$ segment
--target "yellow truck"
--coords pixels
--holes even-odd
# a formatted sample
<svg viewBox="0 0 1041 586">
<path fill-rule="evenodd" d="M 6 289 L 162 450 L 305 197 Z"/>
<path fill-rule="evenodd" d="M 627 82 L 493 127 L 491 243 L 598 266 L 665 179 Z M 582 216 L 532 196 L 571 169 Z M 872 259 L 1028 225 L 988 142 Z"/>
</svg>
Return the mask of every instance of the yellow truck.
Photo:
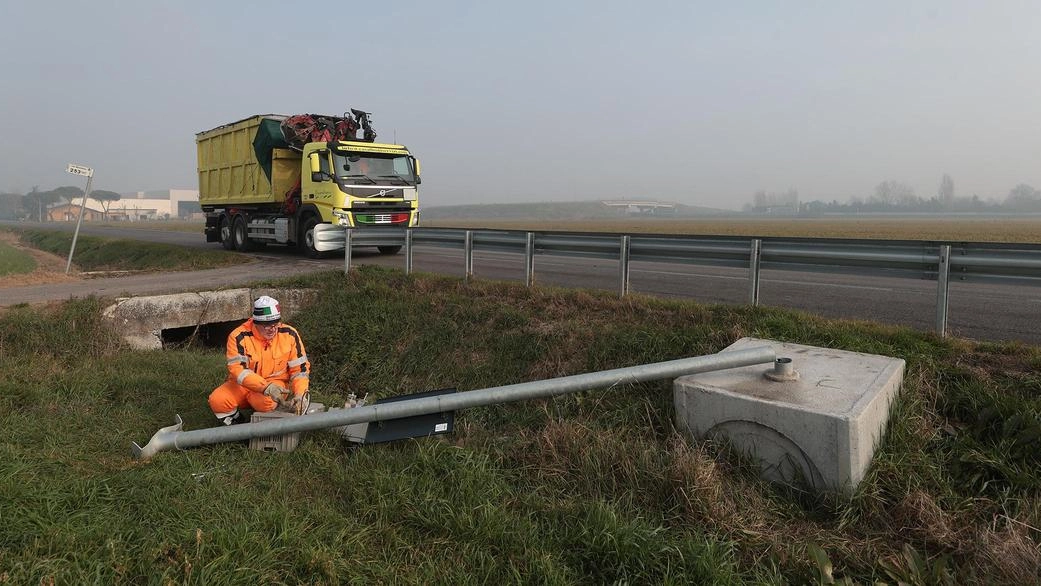
<svg viewBox="0 0 1041 586">
<path fill-rule="evenodd" d="M 404 145 L 377 143 L 367 112 L 354 110 L 341 116 L 310 115 L 257 115 L 196 134 L 200 203 L 206 217 L 206 242 L 219 242 L 228 250 L 250 251 L 259 245 L 272 243 L 293 246 L 313 257 L 344 248 L 344 228 L 377 229 L 387 226 L 409 227 L 419 225 L 418 188 L 420 181 L 420 163 Z M 380 253 L 396 254 L 400 246 L 380 246 Z"/>
</svg>

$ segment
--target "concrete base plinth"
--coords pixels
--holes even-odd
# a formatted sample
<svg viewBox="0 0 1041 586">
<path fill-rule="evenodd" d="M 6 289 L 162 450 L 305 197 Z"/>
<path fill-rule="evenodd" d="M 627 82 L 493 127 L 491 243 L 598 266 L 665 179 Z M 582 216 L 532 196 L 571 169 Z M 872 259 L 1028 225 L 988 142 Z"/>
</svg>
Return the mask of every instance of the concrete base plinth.
<svg viewBox="0 0 1041 586">
<path fill-rule="evenodd" d="M 673 383 L 677 427 L 696 438 L 721 437 L 758 460 L 765 478 L 788 483 L 804 483 L 815 489 L 849 492 L 862 480 L 885 430 L 890 406 L 902 386 L 905 363 L 903 359 L 743 337 L 725 350 L 737 350 L 768 345 L 774 347 L 777 356 L 790 358 L 798 376 L 793 380 L 773 380 L 764 375 L 775 372 L 770 366 L 760 365 L 680 377 Z"/>
</svg>

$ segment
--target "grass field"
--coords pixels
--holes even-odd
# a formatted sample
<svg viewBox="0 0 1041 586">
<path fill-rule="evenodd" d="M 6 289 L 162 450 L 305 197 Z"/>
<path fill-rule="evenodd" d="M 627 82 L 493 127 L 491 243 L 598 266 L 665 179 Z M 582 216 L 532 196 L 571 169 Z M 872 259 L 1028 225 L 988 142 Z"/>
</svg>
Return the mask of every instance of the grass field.
<svg viewBox="0 0 1041 586">
<path fill-rule="evenodd" d="M 436 219 L 422 222 L 424 227 L 480 228 L 541 231 L 548 230 L 588 232 L 714 235 L 875 239 L 992 242 L 1041 243 L 1041 217 L 984 217 L 966 218 L 890 217 L 866 216 L 860 217 L 799 218 L 724 217 L 699 219 L 640 218 L 609 220 L 558 220 L 542 218 L 527 220 L 509 220 L 498 218 L 455 220 Z M 140 229 L 171 230 L 202 233 L 203 222 L 157 221 L 127 223 L 111 222 L 100 225 Z"/>
<path fill-rule="evenodd" d="M 80 270 L 89 271 L 197 270 L 213 268 L 248 262 L 251 257 L 222 250 L 188 250 L 184 247 L 165 244 L 82 235 L 78 237 L 73 262 Z M 18 231 L 22 242 L 31 247 L 55 254 L 68 255 L 73 235 L 66 232 L 31 229 Z"/>
<path fill-rule="evenodd" d="M 36 267 L 36 263 L 30 256 L 8 244 L 0 241 L 0 277 L 12 274 L 20 274 L 32 272 Z"/>
<path fill-rule="evenodd" d="M 900 357 L 907 361 L 906 382 L 870 471 L 854 495 L 841 499 L 765 484 L 747 461 L 716 444 L 686 440 L 673 429 L 671 386 L 668 381 L 460 412 L 452 436 L 350 449 L 330 434 L 311 433 L 294 453 L 254 453 L 237 444 L 162 453 L 146 464 L 129 459 L 129 442 L 143 442 L 180 412 L 190 430 L 215 424 L 204 398 L 225 376 L 224 350 L 187 347 L 150 352 L 129 350 L 100 321 L 101 300 L 75 300 L 46 309 L 13 307 L 0 316 L 0 583 L 356 584 L 416 584 L 814 584 L 846 579 L 856 584 L 1028 584 L 1041 580 L 1041 451 L 1041 349 L 1017 344 L 977 344 L 861 322 L 839 322 L 768 308 L 719 306 L 484 282 L 472 283 L 364 266 L 349 278 L 336 271 L 285 281 L 282 285 L 320 289 L 316 303 L 294 318 L 312 359 L 314 399 L 337 406 L 349 392 L 378 397 L 451 386 L 468 390 L 716 352 L 744 335 Z"/>
<path fill-rule="evenodd" d="M 699 220 L 681 219 L 635 219 L 572 221 L 540 220 L 536 221 L 495 219 L 455 221 L 439 220 L 428 222 L 425 226 L 543 231 L 548 230 L 588 232 L 750 236 L 755 237 L 795 237 L 912 240 L 1033 243 L 1041 243 L 1041 218 L 979 218 L 965 219 L 935 218 L 867 218 L 716 218 Z"/>
</svg>

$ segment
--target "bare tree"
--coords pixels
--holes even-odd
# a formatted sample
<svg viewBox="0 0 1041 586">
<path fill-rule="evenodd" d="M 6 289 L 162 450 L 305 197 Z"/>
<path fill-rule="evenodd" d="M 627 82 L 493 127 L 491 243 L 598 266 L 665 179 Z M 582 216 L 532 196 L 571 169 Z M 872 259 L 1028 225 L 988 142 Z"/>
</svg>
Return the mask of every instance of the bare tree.
<svg viewBox="0 0 1041 586">
<path fill-rule="evenodd" d="M 915 195 L 913 188 L 903 183 L 893 180 L 887 180 L 876 186 L 875 193 L 871 198 L 871 202 L 880 204 L 884 206 L 909 205 L 916 203 L 918 199 Z"/>
<path fill-rule="evenodd" d="M 1014 209 L 1025 210 L 1033 210 L 1041 206 L 1041 192 L 1032 186 L 1027 184 L 1019 184 L 1010 191 L 1006 199 L 1006 204 Z"/>
<path fill-rule="evenodd" d="M 938 191 L 938 199 L 944 207 L 948 207 L 953 203 L 954 197 L 954 182 L 950 175 L 946 173 L 942 176 Z"/>
</svg>

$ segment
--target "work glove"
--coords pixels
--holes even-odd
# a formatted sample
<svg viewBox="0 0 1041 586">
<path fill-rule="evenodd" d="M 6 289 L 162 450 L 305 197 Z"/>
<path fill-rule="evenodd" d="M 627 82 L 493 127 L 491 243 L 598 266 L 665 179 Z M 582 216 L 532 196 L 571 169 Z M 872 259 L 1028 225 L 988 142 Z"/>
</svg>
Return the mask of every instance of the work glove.
<svg viewBox="0 0 1041 586">
<path fill-rule="evenodd" d="M 270 383 L 264 388 L 263 394 L 274 400 L 274 401 L 280 405 L 284 404 L 283 397 L 286 392 L 286 389 L 277 383 Z"/>
<path fill-rule="evenodd" d="M 303 393 L 295 394 L 288 400 L 287 406 L 298 415 L 302 415 L 309 405 L 309 393 L 305 390 Z"/>
</svg>

